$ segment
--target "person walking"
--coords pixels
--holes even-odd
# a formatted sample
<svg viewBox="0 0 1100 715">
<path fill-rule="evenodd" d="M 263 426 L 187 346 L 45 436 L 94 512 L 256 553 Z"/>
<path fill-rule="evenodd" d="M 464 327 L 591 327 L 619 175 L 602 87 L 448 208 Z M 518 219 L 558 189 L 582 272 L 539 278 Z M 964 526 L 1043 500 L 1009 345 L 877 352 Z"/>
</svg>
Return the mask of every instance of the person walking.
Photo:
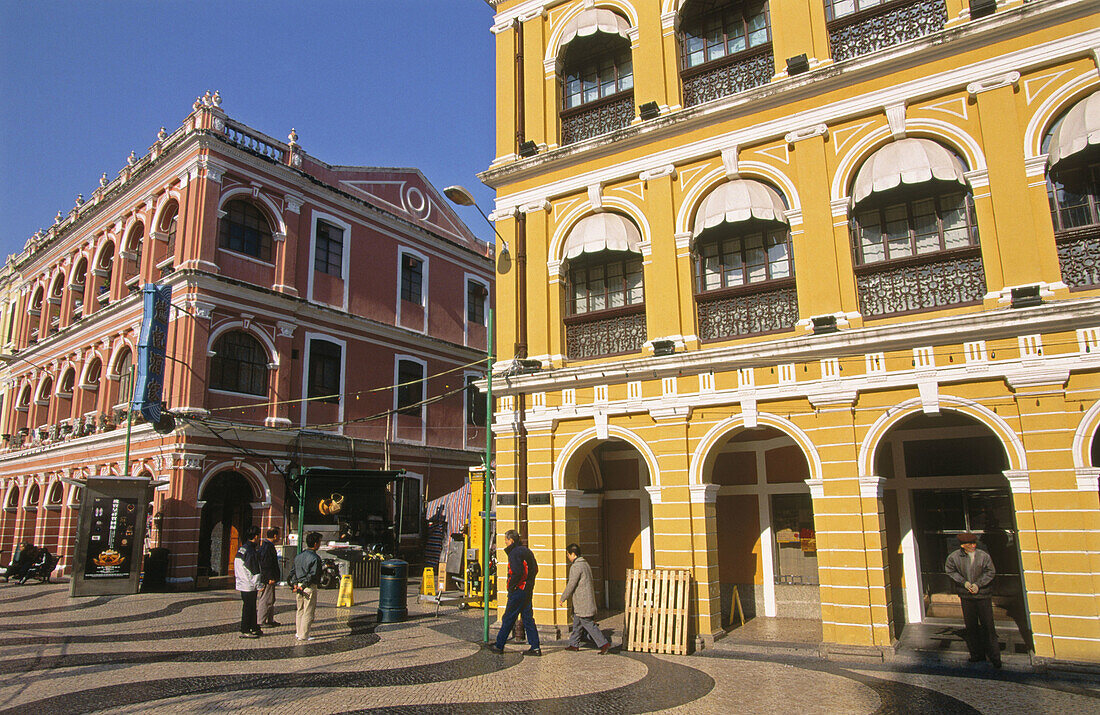
<svg viewBox="0 0 1100 715">
<path fill-rule="evenodd" d="M 261 571 L 257 549 L 260 533 L 259 527 L 253 525 L 248 527 L 245 533 L 245 538 L 235 556 L 234 569 L 236 588 L 241 594 L 243 604 L 240 628 L 240 638 L 257 638 L 263 634 L 257 623 L 257 594 L 261 580 Z"/>
<path fill-rule="evenodd" d="M 272 626 L 280 625 L 275 619 L 275 598 L 276 586 L 281 575 L 278 555 L 275 545 L 281 535 L 278 527 L 272 527 L 266 530 L 266 538 L 262 540 L 257 550 L 259 559 L 261 575 L 261 587 L 258 598 L 258 615 L 261 625 Z"/>
<path fill-rule="evenodd" d="M 496 653 L 503 653 L 504 646 L 518 616 L 522 617 L 529 649 L 524 653 L 528 655 L 541 656 L 540 641 L 533 617 L 532 604 L 535 577 L 538 570 L 537 563 L 532 552 L 523 544 L 518 532 L 509 529 L 505 534 L 505 552 L 508 556 L 508 575 L 507 584 L 508 596 L 505 611 L 501 621 L 501 627 L 495 642 L 489 649 Z"/>
<path fill-rule="evenodd" d="M 992 608 L 992 585 L 996 572 L 991 558 L 987 552 L 977 549 L 977 536 L 969 532 L 957 534 L 960 547 L 948 556 L 945 563 L 945 572 L 954 583 L 961 600 L 965 626 L 965 637 L 970 655 L 969 662 L 979 662 L 988 658 L 995 668 L 1001 668 L 1001 655 L 994 624 Z"/>
<path fill-rule="evenodd" d="M 600 655 L 606 654 L 612 645 L 595 623 L 593 619 L 597 611 L 591 567 L 581 554 L 578 543 L 570 543 L 566 549 L 566 555 L 569 565 L 567 585 L 561 595 L 559 602 L 562 606 L 570 599 L 573 612 L 573 623 L 570 642 L 566 650 L 575 652 L 580 649 L 583 633 L 587 633 L 599 650 Z"/>
<path fill-rule="evenodd" d="M 316 553 L 322 538 L 320 532 L 311 532 L 305 538 L 306 548 L 295 557 L 289 580 L 296 597 L 296 638 L 299 642 L 312 640 L 310 633 L 315 614 L 317 590 L 319 585 L 322 565 L 320 557 Z"/>
</svg>

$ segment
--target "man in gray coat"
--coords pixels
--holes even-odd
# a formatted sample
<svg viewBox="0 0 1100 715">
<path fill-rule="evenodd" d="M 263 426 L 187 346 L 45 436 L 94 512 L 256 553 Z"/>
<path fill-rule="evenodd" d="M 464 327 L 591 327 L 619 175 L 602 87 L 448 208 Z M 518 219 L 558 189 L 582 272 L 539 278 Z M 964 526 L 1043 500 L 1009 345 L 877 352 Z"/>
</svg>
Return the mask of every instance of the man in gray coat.
<svg viewBox="0 0 1100 715">
<path fill-rule="evenodd" d="M 570 565 L 567 585 L 560 598 L 561 605 L 571 598 L 574 615 L 570 644 L 565 650 L 578 651 L 580 646 L 583 632 L 587 632 L 599 650 L 600 655 L 606 654 L 612 646 L 593 620 L 597 610 L 593 585 L 591 567 L 581 555 L 578 544 L 572 543 L 566 547 L 566 555 Z"/>
<path fill-rule="evenodd" d="M 992 586 L 996 572 L 991 558 L 987 552 L 977 549 L 977 535 L 967 532 L 956 535 L 961 547 L 949 555 L 945 563 L 945 573 L 956 585 L 956 589 L 961 601 L 966 631 L 965 635 L 971 662 L 980 662 L 987 657 L 995 668 L 1001 668 L 1001 655 L 994 625 L 992 606 Z"/>
</svg>

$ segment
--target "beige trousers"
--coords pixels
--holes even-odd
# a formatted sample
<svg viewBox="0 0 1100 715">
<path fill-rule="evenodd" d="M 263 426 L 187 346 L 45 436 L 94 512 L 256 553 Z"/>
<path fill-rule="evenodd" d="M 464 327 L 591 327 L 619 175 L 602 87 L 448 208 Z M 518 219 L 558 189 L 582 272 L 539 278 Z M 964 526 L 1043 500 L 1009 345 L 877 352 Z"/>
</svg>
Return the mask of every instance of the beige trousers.
<svg viewBox="0 0 1100 715">
<path fill-rule="evenodd" d="M 317 589 L 314 587 L 305 587 L 302 592 L 296 593 L 296 637 L 301 640 L 308 638 L 315 614 Z"/>
</svg>

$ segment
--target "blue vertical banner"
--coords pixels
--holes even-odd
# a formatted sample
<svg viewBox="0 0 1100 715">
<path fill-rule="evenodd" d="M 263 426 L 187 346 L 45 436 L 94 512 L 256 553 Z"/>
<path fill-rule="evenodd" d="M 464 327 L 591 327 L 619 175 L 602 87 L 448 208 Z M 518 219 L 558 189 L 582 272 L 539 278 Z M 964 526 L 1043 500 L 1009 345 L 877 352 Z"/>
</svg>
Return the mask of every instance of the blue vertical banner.
<svg viewBox="0 0 1100 715">
<path fill-rule="evenodd" d="M 139 411 L 149 423 L 156 424 L 162 419 L 162 397 L 165 369 L 167 333 L 170 311 L 171 287 L 146 284 L 143 288 L 143 315 L 138 347 L 138 355 L 133 398 L 131 409 Z"/>
</svg>

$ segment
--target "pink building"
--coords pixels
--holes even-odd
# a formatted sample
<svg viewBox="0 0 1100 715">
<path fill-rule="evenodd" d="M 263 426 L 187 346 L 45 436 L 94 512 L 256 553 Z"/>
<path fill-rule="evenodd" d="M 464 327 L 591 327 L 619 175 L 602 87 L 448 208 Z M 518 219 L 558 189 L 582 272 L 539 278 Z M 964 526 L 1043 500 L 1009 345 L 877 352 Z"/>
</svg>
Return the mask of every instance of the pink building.
<svg viewBox="0 0 1100 715">
<path fill-rule="evenodd" d="M 171 576 L 179 580 L 228 574 L 240 529 L 249 524 L 291 526 L 286 475 L 295 467 L 381 468 L 385 462 L 408 471 L 406 542 L 418 536 L 421 503 L 461 486 L 468 467 L 480 463 L 485 442 L 484 409 L 469 382 L 484 375 L 488 309 L 494 281 L 489 247 L 474 236 L 417 169 L 333 166 L 307 155 L 291 135 L 283 144 L 226 116 L 219 95 L 206 94 L 175 132 L 161 131 L 146 156 L 130 158 L 118 177 L 102 185 L 7 262 L 11 316 L 0 451 L 0 546 L 7 561 L 15 544 L 28 537 L 61 555 L 61 570 L 69 571 L 81 489 L 61 480 L 100 474 L 145 474 L 168 483 L 156 492 L 152 544 L 171 548 Z M 124 461 L 130 378 L 142 313 L 140 286 L 152 282 L 173 287 L 164 400 L 178 420 L 168 435 L 134 421 L 128 466 Z"/>
</svg>

